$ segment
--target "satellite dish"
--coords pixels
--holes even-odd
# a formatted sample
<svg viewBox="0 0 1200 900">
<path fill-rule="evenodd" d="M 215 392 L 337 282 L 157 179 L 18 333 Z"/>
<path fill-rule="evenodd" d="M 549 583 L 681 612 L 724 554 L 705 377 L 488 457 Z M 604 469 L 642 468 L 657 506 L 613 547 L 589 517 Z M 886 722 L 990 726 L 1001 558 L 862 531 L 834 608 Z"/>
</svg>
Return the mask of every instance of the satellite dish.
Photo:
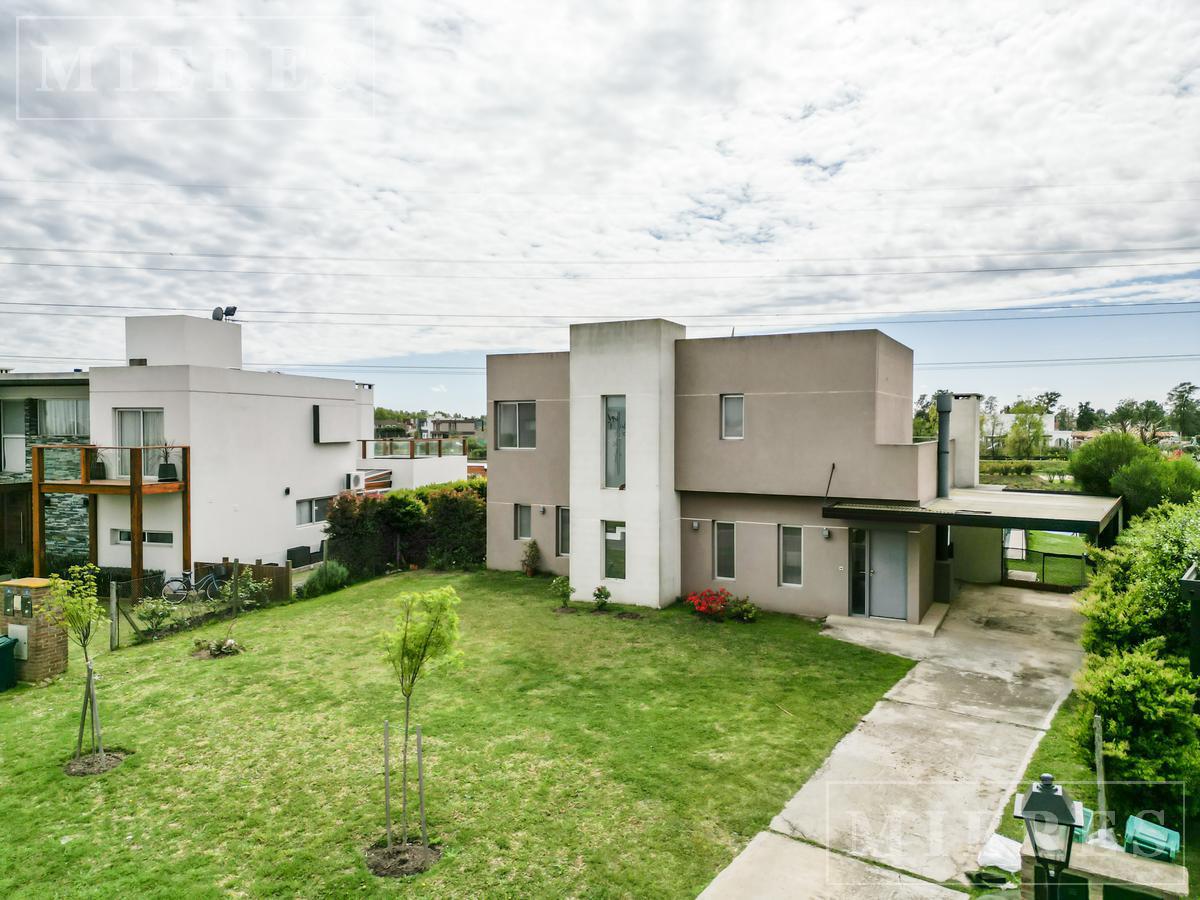
<svg viewBox="0 0 1200 900">
<path fill-rule="evenodd" d="M 234 317 L 237 311 L 237 306 L 226 306 L 223 311 L 224 317 L 228 319 Z"/>
<path fill-rule="evenodd" d="M 218 306 L 213 309 L 212 315 L 212 319 L 217 321 L 221 321 L 224 317 L 224 311 L 222 307 Z"/>
</svg>

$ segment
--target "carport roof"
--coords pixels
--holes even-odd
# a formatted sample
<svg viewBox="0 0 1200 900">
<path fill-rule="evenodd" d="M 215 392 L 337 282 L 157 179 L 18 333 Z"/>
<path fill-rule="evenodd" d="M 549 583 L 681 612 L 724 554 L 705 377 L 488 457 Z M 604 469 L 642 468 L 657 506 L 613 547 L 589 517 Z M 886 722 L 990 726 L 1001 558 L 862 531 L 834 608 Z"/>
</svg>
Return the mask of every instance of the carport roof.
<svg viewBox="0 0 1200 900">
<path fill-rule="evenodd" d="M 960 488 L 951 490 L 951 497 L 934 499 L 924 505 L 844 500 L 824 506 L 823 517 L 850 520 L 928 523 L 948 525 L 1031 529 L 1098 534 L 1112 521 L 1120 506 L 1120 499 L 1062 492 L 1031 492 L 996 490 L 984 488 Z"/>
</svg>

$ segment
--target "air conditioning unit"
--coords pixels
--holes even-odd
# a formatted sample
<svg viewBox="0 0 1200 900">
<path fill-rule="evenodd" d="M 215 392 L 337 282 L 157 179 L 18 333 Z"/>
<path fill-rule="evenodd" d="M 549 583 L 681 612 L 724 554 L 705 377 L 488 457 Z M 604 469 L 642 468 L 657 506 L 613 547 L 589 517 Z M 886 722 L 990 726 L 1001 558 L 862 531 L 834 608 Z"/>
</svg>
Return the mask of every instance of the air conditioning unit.
<svg viewBox="0 0 1200 900">
<path fill-rule="evenodd" d="M 344 477 L 344 489 L 355 491 L 363 489 L 364 479 L 364 473 L 360 471 L 354 471 L 347 473 Z"/>
</svg>

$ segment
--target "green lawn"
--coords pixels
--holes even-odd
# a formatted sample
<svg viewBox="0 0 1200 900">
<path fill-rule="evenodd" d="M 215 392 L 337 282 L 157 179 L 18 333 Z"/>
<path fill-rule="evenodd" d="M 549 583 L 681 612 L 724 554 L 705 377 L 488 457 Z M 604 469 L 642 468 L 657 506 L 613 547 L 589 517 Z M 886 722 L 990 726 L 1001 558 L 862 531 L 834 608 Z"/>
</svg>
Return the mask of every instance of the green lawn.
<svg viewBox="0 0 1200 900">
<path fill-rule="evenodd" d="M 220 625 L 99 656 L 99 700 L 108 744 L 137 751 L 121 767 L 100 777 L 79 780 L 62 774 L 80 701 L 82 667 L 76 659 L 67 678 L 46 689 L 23 688 L 0 696 L 0 815 L 5 823 L 0 884 L 2 896 L 102 896 L 345 895 L 605 897 L 695 895 L 768 821 L 878 698 L 909 669 L 911 662 L 824 638 L 814 623 L 772 614 L 751 625 L 702 622 L 679 606 L 632 621 L 588 613 L 556 615 L 545 580 L 498 573 L 454 575 L 411 573 L 359 585 L 337 594 L 249 614 L 236 627 L 248 654 L 211 662 L 189 657 L 192 637 L 221 634 Z M 400 719 L 400 697 L 374 639 L 390 620 L 389 596 L 442 583 L 454 584 L 462 597 L 462 668 L 435 673 L 419 690 L 415 714 L 426 730 L 429 827 L 447 851 L 431 872 L 408 882 L 376 880 L 363 867 L 361 849 L 382 835 L 381 722 Z"/>
<path fill-rule="evenodd" d="M 1043 558 L 1043 554 L 1069 554 L 1077 557 L 1086 551 L 1086 543 L 1081 535 L 1073 534 L 1064 534 L 1042 531 L 1030 530 L 1025 533 L 1029 552 L 1027 560 L 1006 559 L 1007 567 L 1011 570 L 1035 572 L 1048 583 L 1071 586 L 1081 586 L 1084 582 L 1084 567 L 1078 558 L 1063 558 L 1055 557 Z"/>
<path fill-rule="evenodd" d="M 1097 793 L 1093 766 L 1079 755 L 1070 733 L 1079 716 L 1082 705 L 1077 694 L 1072 693 L 1059 711 L 1038 748 L 1022 780 L 1020 789 L 1024 790 L 1043 773 L 1051 773 L 1074 798 L 1093 811 L 1097 808 Z M 1194 849 L 1188 854 L 1188 839 L 1200 826 L 1200 816 L 1190 816 L 1183 842 L 1184 862 L 1189 870 L 1189 883 L 1194 897 L 1200 885 L 1200 852 Z M 1012 816 L 1013 801 L 1011 796 L 1006 803 L 1000 826 L 1000 833 L 1017 840 L 1024 840 L 1024 824 Z M 1118 822 L 1118 831 L 1123 827 L 1124 822 Z"/>
</svg>

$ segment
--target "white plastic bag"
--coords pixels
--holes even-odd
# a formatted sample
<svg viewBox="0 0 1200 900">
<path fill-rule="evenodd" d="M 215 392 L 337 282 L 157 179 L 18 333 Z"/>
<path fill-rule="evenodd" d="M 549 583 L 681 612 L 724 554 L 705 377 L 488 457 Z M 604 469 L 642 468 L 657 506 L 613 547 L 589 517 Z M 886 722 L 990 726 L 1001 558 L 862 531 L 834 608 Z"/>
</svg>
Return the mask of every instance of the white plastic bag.
<svg viewBox="0 0 1200 900">
<path fill-rule="evenodd" d="M 992 866 L 1011 873 L 1020 872 L 1021 864 L 1021 843 L 994 832 L 989 838 L 980 852 L 977 861 L 980 867 Z"/>
</svg>

